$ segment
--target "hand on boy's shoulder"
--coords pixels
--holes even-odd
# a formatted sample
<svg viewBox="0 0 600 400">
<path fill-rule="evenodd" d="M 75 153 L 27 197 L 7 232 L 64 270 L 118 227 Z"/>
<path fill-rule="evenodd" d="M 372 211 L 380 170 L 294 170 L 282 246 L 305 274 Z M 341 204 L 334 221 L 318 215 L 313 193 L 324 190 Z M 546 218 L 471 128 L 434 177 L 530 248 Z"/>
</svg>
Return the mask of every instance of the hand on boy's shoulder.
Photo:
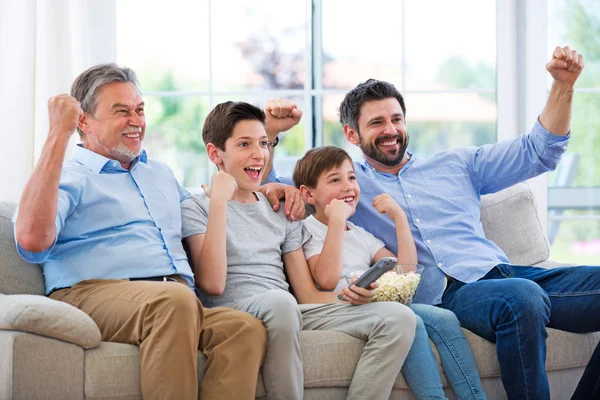
<svg viewBox="0 0 600 400">
<path fill-rule="evenodd" d="M 259 192 L 266 196 L 274 211 L 278 211 L 282 204 L 286 216 L 292 221 L 298 221 L 304 218 L 305 212 L 306 212 L 304 203 L 298 189 L 292 186 L 274 182 L 261 185 L 259 189 Z M 286 200 L 282 203 L 280 200 Z"/>
<path fill-rule="evenodd" d="M 238 187 L 237 183 L 234 177 L 223 171 L 218 171 L 212 174 L 210 188 L 203 184 L 202 187 L 207 196 L 214 201 L 222 201 L 226 202 L 230 200 Z"/>
<path fill-rule="evenodd" d="M 324 212 L 326 217 L 330 220 L 335 219 L 343 219 L 345 222 L 349 217 L 353 215 L 354 211 L 351 206 L 344 201 L 339 199 L 333 199 L 325 208 Z"/>
</svg>

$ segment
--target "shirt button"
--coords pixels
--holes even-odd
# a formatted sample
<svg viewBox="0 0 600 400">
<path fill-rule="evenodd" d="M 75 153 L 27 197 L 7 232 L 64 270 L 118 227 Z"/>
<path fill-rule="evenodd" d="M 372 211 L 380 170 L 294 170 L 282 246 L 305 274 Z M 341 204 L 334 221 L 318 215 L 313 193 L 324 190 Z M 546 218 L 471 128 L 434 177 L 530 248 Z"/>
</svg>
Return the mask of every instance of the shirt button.
<svg viewBox="0 0 600 400">
<path fill-rule="evenodd" d="M 437 265 L 440 269 L 443 265 L 442 263 L 438 263 Z"/>
<path fill-rule="evenodd" d="M 119 162 L 113 161 L 112 163 L 113 167 L 118 167 L 119 164 L 117 163 Z"/>
<path fill-rule="evenodd" d="M 567 150 L 567 146 L 565 145 L 563 145 L 562 148 L 563 150 Z"/>
<path fill-rule="evenodd" d="M 409 199 L 413 197 L 411 196 L 413 195 L 409 194 L 407 196 Z"/>
<path fill-rule="evenodd" d="M 418 218 L 416 219 L 415 220 L 416 223 L 420 223 L 420 219 Z"/>
<path fill-rule="evenodd" d="M 431 240 L 426 240 L 426 241 L 429 245 L 431 242 Z"/>
</svg>

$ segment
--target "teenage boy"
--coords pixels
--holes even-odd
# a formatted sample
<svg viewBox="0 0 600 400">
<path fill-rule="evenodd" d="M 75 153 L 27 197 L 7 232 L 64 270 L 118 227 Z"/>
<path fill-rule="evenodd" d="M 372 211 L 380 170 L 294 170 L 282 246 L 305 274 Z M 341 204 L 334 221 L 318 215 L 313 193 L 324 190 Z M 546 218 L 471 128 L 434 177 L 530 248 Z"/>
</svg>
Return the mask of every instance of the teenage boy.
<svg viewBox="0 0 600 400">
<path fill-rule="evenodd" d="M 302 249 L 307 237 L 300 221 L 289 221 L 283 209 L 274 212 L 265 196 L 258 192 L 264 170 L 269 160 L 269 144 L 265 128 L 265 115 L 262 110 L 246 103 L 225 102 L 216 106 L 206 118 L 202 133 L 209 158 L 218 168 L 204 194 L 192 196 L 182 203 L 183 234 L 195 272 L 200 278 L 199 296 L 206 307 L 226 305 L 252 314 L 262 320 L 267 330 L 267 353 L 262 371 L 269 399 L 302 399 L 304 382 L 299 340 L 299 330 L 332 330 L 344 332 L 367 341 L 348 392 L 349 399 L 387 399 L 412 343 L 415 329 L 415 317 L 408 308 L 398 303 L 367 304 L 373 295 L 371 290 L 357 288 L 354 292 L 345 287 L 341 293 L 346 302 L 337 300 L 338 293 L 320 291 L 313 282 Z M 288 280 L 297 298 L 290 295 Z M 310 305 L 299 307 L 296 300 Z"/>
</svg>

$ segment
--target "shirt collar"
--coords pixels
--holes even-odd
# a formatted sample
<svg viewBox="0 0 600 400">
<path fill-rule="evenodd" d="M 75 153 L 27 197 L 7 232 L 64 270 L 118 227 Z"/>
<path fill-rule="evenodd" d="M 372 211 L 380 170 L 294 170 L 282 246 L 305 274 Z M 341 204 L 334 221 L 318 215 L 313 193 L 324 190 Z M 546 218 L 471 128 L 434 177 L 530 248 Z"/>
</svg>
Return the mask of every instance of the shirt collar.
<svg viewBox="0 0 600 400">
<path fill-rule="evenodd" d="M 89 168 L 93 172 L 98 173 L 110 162 L 115 161 L 110 159 L 92 151 L 84 148 L 82 144 L 77 144 L 77 145 L 73 153 L 72 159 Z M 131 163 L 132 168 L 140 161 L 147 165 L 147 155 L 145 150 L 142 150 L 139 156 L 134 159 Z"/>
</svg>

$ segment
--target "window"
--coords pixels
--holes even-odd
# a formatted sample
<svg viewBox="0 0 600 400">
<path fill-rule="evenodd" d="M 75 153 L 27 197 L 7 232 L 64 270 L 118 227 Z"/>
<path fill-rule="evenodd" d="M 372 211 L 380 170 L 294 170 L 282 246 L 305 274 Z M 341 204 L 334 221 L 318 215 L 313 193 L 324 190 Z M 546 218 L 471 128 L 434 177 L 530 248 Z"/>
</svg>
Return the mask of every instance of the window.
<svg viewBox="0 0 600 400">
<path fill-rule="evenodd" d="M 323 144 L 335 144 L 348 148 L 339 121 L 337 110 L 344 94 L 358 83 L 372 77 L 391 81 L 406 96 L 408 128 L 411 139 L 410 151 L 424 156 L 444 148 L 495 142 L 497 118 L 496 91 L 496 2 L 492 0 L 371 0 L 366 8 L 363 1 L 337 0 L 298 0 L 286 2 L 284 7 L 277 1 L 248 2 L 243 0 L 195 1 L 171 0 L 167 8 L 159 1 L 119 0 L 117 4 L 117 62 L 137 71 L 147 106 L 147 131 L 145 147 L 152 156 L 169 164 L 182 184 L 188 187 L 197 187 L 209 180 L 212 168 L 206 158 L 201 133 L 203 120 L 213 106 L 225 100 L 244 100 L 263 107 L 269 98 L 286 97 L 296 101 L 306 114 L 301 124 L 283 135 L 276 151 L 275 167 L 281 175 L 290 175 L 296 160 L 306 149 Z M 349 148 L 352 154 L 357 155 L 356 149 Z"/>
<path fill-rule="evenodd" d="M 600 259 L 600 159 L 597 155 L 600 150 L 600 92 L 600 4 L 594 0 L 550 0 L 548 10 L 549 53 L 553 50 L 555 44 L 568 45 L 585 56 L 585 68 L 577 83 L 574 98 L 569 150 L 556 171 L 548 176 L 548 204 L 549 212 L 548 235 L 552 244 L 551 259 L 581 264 L 597 264 Z"/>
</svg>

